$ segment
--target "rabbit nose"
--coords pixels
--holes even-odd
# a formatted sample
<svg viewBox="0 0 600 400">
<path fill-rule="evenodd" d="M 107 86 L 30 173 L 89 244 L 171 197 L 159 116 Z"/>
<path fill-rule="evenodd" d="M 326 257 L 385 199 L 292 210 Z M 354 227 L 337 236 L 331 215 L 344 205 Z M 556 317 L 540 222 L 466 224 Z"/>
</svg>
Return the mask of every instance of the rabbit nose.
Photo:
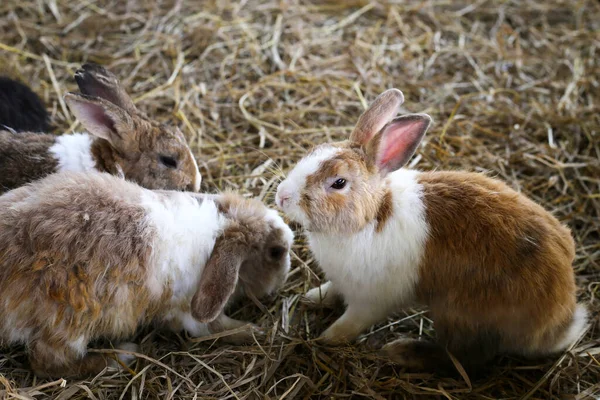
<svg viewBox="0 0 600 400">
<path fill-rule="evenodd" d="M 290 200 L 291 196 L 291 194 L 282 190 L 279 190 L 276 195 L 276 203 L 280 208 L 284 208 L 285 202 Z"/>
</svg>

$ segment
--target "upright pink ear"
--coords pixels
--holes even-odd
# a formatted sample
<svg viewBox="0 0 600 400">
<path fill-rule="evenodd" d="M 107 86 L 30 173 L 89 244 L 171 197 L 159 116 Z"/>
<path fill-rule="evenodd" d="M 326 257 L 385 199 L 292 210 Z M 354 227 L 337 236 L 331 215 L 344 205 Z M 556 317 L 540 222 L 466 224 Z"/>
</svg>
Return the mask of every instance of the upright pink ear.
<svg viewBox="0 0 600 400">
<path fill-rule="evenodd" d="M 414 153 L 419 145 L 432 121 L 430 116 L 425 114 L 410 114 L 395 119 L 386 126 L 373 140 L 369 145 L 367 151 L 368 155 L 372 158 L 383 176 L 398 169 L 405 165 Z"/>
<path fill-rule="evenodd" d="M 360 117 L 353 131 L 350 136 L 350 140 L 365 146 L 373 137 L 377 133 L 397 115 L 400 106 L 404 101 L 404 97 L 401 91 L 397 89 L 389 89 L 378 96 Z"/>
<path fill-rule="evenodd" d="M 88 95 L 76 93 L 67 93 L 63 98 L 73 113 L 87 131 L 91 134 L 97 137 L 108 140 L 113 146 L 117 146 L 127 136 L 133 132 L 133 123 L 130 116 L 127 111 L 116 105 L 106 100 Z"/>
</svg>

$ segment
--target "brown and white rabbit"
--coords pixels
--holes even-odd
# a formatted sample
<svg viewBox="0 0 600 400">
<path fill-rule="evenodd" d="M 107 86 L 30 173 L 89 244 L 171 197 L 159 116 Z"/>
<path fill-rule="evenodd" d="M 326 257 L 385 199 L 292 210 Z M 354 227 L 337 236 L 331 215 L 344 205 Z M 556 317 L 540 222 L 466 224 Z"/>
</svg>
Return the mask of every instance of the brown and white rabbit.
<svg viewBox="0 0 600 400">
<path fill-rule="evenodd" d="M 438 343 L 405 339 L 387 345 L 383 351 L 400 364 L 412 368 L 430 368 L 449 364 L 445 347 L 467 367 L 479 366 L 501 352 L 534 356 L 563 351 L 583 332 L 587 313 L 585 307 L 576 303 L 576 289 L 573 270 L 574 244 L 570 231 L 540 206 L 501 182 L 476 173 L 443 171 L 429 172 L 402 169 L 417 148 L 431 122 L 429 115 L 415 114 L 395 117 L 404 98 L 400 90 L 392 89 L 380 95 L 360 118 L 348 141 L 317 146 L 295 166 L 278 188 L 276 202 L 289 217 L 303 225 L 312 252 L 329 281 L 306 294 L 309 302 L 329 304 L 341 296 L 347 305 L 346 312 L 322 334 L 320 340 L 332 344 L 351 341 L 362 332 L 402 308 L 416 303 L 428 306 L 435 325 Z"/>
<path fill-rule="evenodd" d="M 241 326 L 246 324 L 227 317 L 222 309 L 234 299 L 248 296 L 256 298 L 272 293 L 284 283 L 290 264 L 289 252 L 294 235 L 277 213 L 258 201 L 231 194 L 209 196 L 175 191 L 151 191 L 106 173 L 93 174 L 65 172 L 51 175 L 0 196 L 0 343 L 5 345 L 24 343 L 28 348 L 32 368 L 38 376 L 73 376 L 99 373 L 107 364 L 103 355 L 87 352 L 88 342 L 101 338 L 119 341 L 131 337 L 138 327 L 151 323 L 175 330 L 185 330 L 192 335 L 199 336 Z"/>
<path fill-rule="evenodd" d="M 7 131 L 0 131 L 0 193 L 7 191 L 57 171 L 97 171 L 120 175 L 149 189 L 163 189 L 199 191 L 201 178 L 196 161 L 180 130 L 151 120 L 137 109 L 114 75 L 102 67 L 87 63 L 74 75 L 83 94 L 69 93 L 64 97 L 71 110 L 87 131 L 83 133 L 56 135 L 24 132 L 17 134 Z"/>
</svg>

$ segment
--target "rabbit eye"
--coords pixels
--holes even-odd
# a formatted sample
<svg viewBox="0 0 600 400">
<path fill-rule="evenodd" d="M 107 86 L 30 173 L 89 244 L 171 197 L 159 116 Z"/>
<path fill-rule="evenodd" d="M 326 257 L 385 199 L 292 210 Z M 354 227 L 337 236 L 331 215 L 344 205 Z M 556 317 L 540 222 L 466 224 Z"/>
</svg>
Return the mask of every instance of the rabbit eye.
<svg viewBox="0 0 600 400">
<path fill-rule="evenodd" d="M 284 247 L 280 246 L 277 246 L 269 248 L 268 253 L 269 251 L 269 257 L 275 260 L 279 260 L 284 254 L 286 250 L 285 249 Z"/>
<path fill-rule="evenodd" d="M 331 188 L 338 190 L 343 189 L 345 186 L 347 182 L 345 179 L 341 178 L 339 179 L 337 179 L 331 186 Z"/>
<path fill-rule="evenodd" d="M 160 155 L 159 158 L 160 162 L 167 167 L 170 168 L 176 169 L 178 166 L 178 161 L 173 157 L 162 155 Z"/>
</svg>

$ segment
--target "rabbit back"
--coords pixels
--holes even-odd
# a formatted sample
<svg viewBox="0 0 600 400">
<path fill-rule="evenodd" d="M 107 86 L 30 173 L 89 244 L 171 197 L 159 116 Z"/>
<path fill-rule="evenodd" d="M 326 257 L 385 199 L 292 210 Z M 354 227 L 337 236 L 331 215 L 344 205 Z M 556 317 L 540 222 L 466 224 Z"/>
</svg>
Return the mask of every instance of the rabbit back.
<svg viewBox="0 0 600 400">
<path fill-rule="evenodd" d="M 153 227 L 147 223 L 146 211 L 139 203 L 139 191 L 136 186 L 123 181 L 118 190 L 114 190 L 114 179 L 108 179 L 106 174 L 96 174 L 85 177 L 81 175 L 58 174 L 18 189 L 0 197 L 0 291 L 5 299 L 0 304 L 0 330 L 5 341 L 31 342 L 39 335 L 52 336 L 74 346 L 79 342 L 86 343 L 90 336 L 120 337 L 134 332 L 142 316 L 151 306 L 150 296 L 144 284 L 150 263 Z"/>
</svg>

